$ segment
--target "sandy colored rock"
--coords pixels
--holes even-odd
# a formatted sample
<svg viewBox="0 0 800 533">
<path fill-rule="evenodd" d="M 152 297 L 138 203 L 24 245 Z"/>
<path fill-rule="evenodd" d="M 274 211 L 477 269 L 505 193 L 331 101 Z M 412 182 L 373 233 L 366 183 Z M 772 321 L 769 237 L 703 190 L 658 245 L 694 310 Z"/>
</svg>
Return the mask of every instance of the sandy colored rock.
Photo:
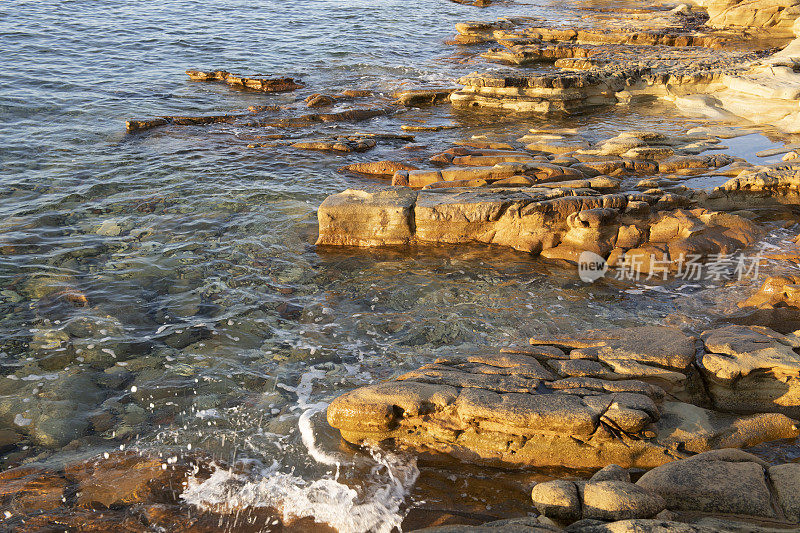
<svg viewBox="0 0 800 533">
<path fill-rule="evenodd" d="M 363 246 L 408 244 L 413 239 L 412 218 L 417 192 L 402 188 L 393 190 L 372 193 L 360 190 L 348 190 L 337 195 L 329 196 L 320 207 L 318 213 L 320 233 L 317 245 L 330 245 Z"/>
<path fill-rule="evenodd" d="M 698 455 L 689 459 L 660 466 L 646 473 L 637 481 L 637 485 L 662 497 L 670 510 L 736 514 L 772 518 L 775 514 L 771 505 L 771 493 L 766 483 L 764 468 L 759 460 L 753 456 L 750 461 L 744 454 L 734 458 L 713 453 Z"/>
<path fill-rule="evenodd" d="M 637 485 L 622 481 L 589 481 L 583 488 L 583 517 L 588 518 L 593 518 L 605 520 L 622 520 L 634 518 L 652 518 L 664 509 L 666 505 L 662 498 Z"/>
<path fill-rule="evenodd" d="M 720 408 L 732 411 L 749 413 L 758 412 L 780 412 L 796 418 L 800 416 L 800 356 L 796 350 L 800 345 L 800 341 L 796 335 L 783 335 L 764 327 L 731 325 L 719 329 L 706 331 L 702 335 L 706 351 L 701 360 L 699 366 L 707 381 L 710 395 L 715 404 Z"/>
<path fill-rule="evenodd" d="M 339 172 L 346 172 L 359 174 L 363 174 L 371 176 L 390 177 L 399 171 L 407 171 L 418 170 L 414 166 L 399 162 L 393 161 L 375 161 L 377 162 L 357 163 L 351 164 L 339 169 Z"/>
<path fill-rule="evenodd" d="M 627 470 L 619 466 L 620 465 L 611 464 L 596 472 L 589 480 L 593 482 L 608 481 L 616 481 L 631 482 L 630 475 Z"/>
<path fill-rule="evenodd" d="M 538 512 L 547 517 L 570 522 L 580 519 L 582 515 L 582 507 L 581 498 L 575 483 L 567 480 L 557 480 L 536 484 L 532 490 L 532 501 Z"/>
<path fill-rule="evenodd" d="M 502 245 L 552 258 L 565 258 L 576 261 L 582 251 L 591 251 L 607 257 L 614 248 L 621 248 L 632 257 L 639 253 L 643 260 L 635 262 L 626 257 L 630 271 L 649 272 L 650 264 L 643 261 L 654 254 L 665 264 L 665 273 L 676 272 L 689 254 L 701 258 L 720 253 L 730 254 L 739 248 L 753 243 L 761 231 L 757 226 L 742 217 L 699 209 L 674 210 L 679 198 L 667 194 L 660 197 L 627 193 L 600 193 L 619 186 L 619 180 L 606 177 L 576 180 L 577 170 L 536 161 L 528 163 L 501 163 L 491 167 L 471 167 L 428 170 L 397 171 L 392 178 L 393 185 L 426 189 L 413 196 L 408 194 L 408 213 L 413 213 L 413 223 L 405 220 L 406 214 L 387 206 L 386 216 L 393 212 L 404 220 L 383 220 L 377 228 L 375 238 L 369 237 L 373 222 L 368 211 L 344 208 L 348 201 L 378 205 L 385 197 L 391 204 L 390 196 L 370 191 L 350 191 L 329 197 L 320 208 L 320 244 L 360 242 L 359 246 L 376 246 L 401 243 L 385 241 L 380 225 L 407 227 L 410 234 L 403 236 L 402 243 L 482 243 Z M 335 206 L 339 213 L 335 218 L 343 224 L 333 224 L 327 211 Z M 522 176 L 536 183 L 528 188 Z M 358 237 L 348 234 L 358 230 Z M 347 211 L 347 222 L 342 216 Z"/>
<path fill-rule="evenodd" d="M 649 468 L 689 455 L 721 447 L 736 447 L 799 434 L 791 418 L 776 414 L 741 417 L 717 413 L 684 402 L 666 401 L 664 389 L 630 375 L 617 375 L 603 360 L 617 355 L 624 360 L 649 359 L 648 349 L 633 348 L 646 334 L 633 328 L 629 341 L 622 341 L 624 329 L 613 334 L 617 349 L 597 345 L 597 338 L 577 341 L 586 349 L 594 349 L 596 353 L 552 352 L 553 346 L 532 346 L 530 351 L 490 353 L 480 356 L 446 357 L 385 383 L 360 388 L 336 398 L 327 409 L 328 422 L 348 441 L 357 444 L 394 439 L 399 446 L 437 451 L 482 464 L 513 466 L 564 466 L 572 468 L 601 468 L 611 464 Z M 658 361 L 688 366 L 691 359 L 679 346 L 694 347 L 693 339 L 667 329 L 649 348 L 666 352 L 657 355 Z M 583 366 L 562 363 L 574 361 L 594 364 L 591 376 Z M 557 340 L 558 347 L 569 348 L 568 340 Z M 650 338 L 659 336 L 656 328 L 648 331 Z"/>
</svg>

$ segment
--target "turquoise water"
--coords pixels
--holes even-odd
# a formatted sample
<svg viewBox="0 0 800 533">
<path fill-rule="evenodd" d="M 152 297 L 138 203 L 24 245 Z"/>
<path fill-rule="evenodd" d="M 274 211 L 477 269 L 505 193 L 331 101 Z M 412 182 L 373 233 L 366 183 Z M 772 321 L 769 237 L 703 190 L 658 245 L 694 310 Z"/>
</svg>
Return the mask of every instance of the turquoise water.
<svg viewBox="0 0 800 533">
<path fill-rule="evenodd" d="M 501 140 L 517 138 L 533 127 L 575 126 L 593 141 L 633 127 L 681 131 L 693 125 L 665 108 L 604 112 L 567 121 L 453 113 L 445 106 L 360 122 L 289 130 L 229 124 L 198 127 L 167 127 L 136 135 L 125 134 L 124 120 L 165 115 L 244 114 L 249 106 L 285 106 L 268 116 L 287 117 L 309 112 L 301 100 L 310 94 L 369 88 L 377 96 L 362 105 L 385 105 L 390 93 L 405 86 L 450 85 L 461 75 L 485 67 L 470 50 L 444 45 L 456 22 L 520 14 L 565 21 L 577 16 L 568 3 L 539 1 L 477 9 L 441 0 L 261 2 L 167 0 L 159 2 L 6 2 L 0 5 L 0 47 L 4 65 L 0 81 L 0 427 L 19 431 L 23 440 L 0 457 L 2 469 L 32 460 L 62 462 L 121 447 L 153 448 L 166 455 L 197 449 L 225 460 L 245 459 L 260 465 L 250 479 L 237 480 L 243 493 L 258 494 L 252 505 L 272 504 L 281 494 L 302 510 L 312 486 L 328 488 L 326 500 L 314 502 L 318 518 L 354 531 L 389 526 L 398 521 L 418 473 L 411 457 L 375 456 L 339 448 L 338 437 L 325 426 L 321 411 L 335 394 L 416 366 L 446 352 L 505 346 L 538 333 L 664 321 L 670 316 L 701 325 L 710 319 L 698 310 L 729 308 L 732 302 L 708 295 L 691 305 L 665 291 L 632 298 L 613 282 L 590 288 L 579 283 L 573 269 L 503 249 L 465 246 L 405 250 L 316 250 L 316 208 L 326 195 L 369 182 L 335 172 L 343 164 L 385 158 L 420 162 L 454 140 L 480 134 Z M 400 133 L 400 124 L 422 122 L 457 124 L 460 129 L 418 134 L 411 151 L 404 142 L 383 142 L 369 154 L 342 156 L 300 152 L 282 146 L 247 148 L 266 134 L 300 139 L 357 131 Z M 300 78 L 307 87 L 295 93 L 267 95 L 187 80 L 187 67 Z M 187 497 L 200 505 L 224 494 L 207 485 Z M 336 480 L 336 472 L 357 489 L 355 496 Z M 369 499 L 389 501 L 384 508 L 363 507 Z"/>
</svg>

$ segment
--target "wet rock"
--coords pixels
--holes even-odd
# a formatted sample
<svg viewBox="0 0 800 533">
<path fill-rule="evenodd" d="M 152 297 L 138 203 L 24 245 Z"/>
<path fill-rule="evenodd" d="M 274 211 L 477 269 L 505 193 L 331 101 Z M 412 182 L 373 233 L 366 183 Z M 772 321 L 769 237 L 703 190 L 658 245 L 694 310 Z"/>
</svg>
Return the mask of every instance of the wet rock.
<svg viewBox="0 0 800 533">
<path fill-rule="evenodd" d="M 800 308 L 800 276 L 793 276 L 771 276 L 766 279 L 758 291 L 745 301 L 738 303 L 739 307 L 753 307 L 761 309 L 772 309 L 776 307 L 787 307 Z"/>
<path fill-rule="evenodd" d="M 737 412 L 781 412 L 800 419 L 800 356 L 796 350 L 800 345 L 800 340 L 794 334 L 783 335 L 764 327 L 732 325 L 704 332 L 702 336 L 706 352 L 702 357 L 699 366 L 707 382 L 711 398 L 719 408 Z"/>
<path fill-rule="evenodd" d="M 323 94 L 315 93 L 306 98 L 305 100 L 307 107 L 324 107 L 331 106 L 335 104 L 335 100 L 333 97 Z"/>
<path fill-rule="evenodd" d="M 447 102 L 451 93 L 456 89 L 448 88 L 442 89 L 423 89 L 407 90 L 396 93 L 395 96 L 402 105 L 409 107 L 419 107 L 429 105 L 433 105 Z"/>
<path fill-rule="evenodd" d="M 167 465 L 155 457 L 148 457 L 130 452 L 120 452 L 99 460 L 74 463 L 65 467 L 65 476 L 77 485 L 76 505 L 88 508 L 120 506 L 153 501 L 176 501 L 183 488 L 180 484 L 180 479 L 186 475 L 185 467 L 173 464 Z"/>
<path fill-rule="evenodd" d="M 767 167 L 756 167 L 752 170 L 743 172 L 737 177 L 733 178 L 714 191 L 717 197 L 739 197 L 744 196 L 751 202 L 761 200 L 769 200 L 780 203 L 795 204 L 800 196 L 800 166 L 792 163 L 775 165 Z"/>
<path fill-rule="evenodd" d="M 356 108 L 337 112 L 308 114 L 295 117 L 280 119 L 276 121 L 253 121 L 247 124 L 254 127 L 300 128 L 318 124 L 334 123 L 343 122 L 359 122 L 368 120 L 372 118 L 386 114 L 388 110 L 380 108 Z"/>
<path fill-rule="evenodd" d="M 539 518 L 533 517 L 526 517 L 524 518 L 515 518 L 495 521 L 486 523 L 482 525 L 471 526 L 465 525 L 447 525 L 414 530 L 414 533 L 552 533 L 562 531 L 553 525 Z"/>
<path fill-rule="evenodd" d="M 647 369 L 663 365 L 668 369 L 677 389 L 686 381 L 694 355 L 694 340 L 668 328 L 618 330 L 604 340 L 595 334 L 584 339 L 536 339 L 530 353 L 519 351 L 487 355 L 442 358 L 389 382 L 360 388 L 337 398 L 328 408 L 328 421 L 351 443 L 376 443 L 390 439 L 403 446 L 447 453 L 472 462 L 513 466 L 564 466 L 572 468 L 601 468 L 609 464 L 647 468 L 718 447 L 734 447 L 799 434 L 793 420 L 781 415 L 773 414 L 742 417 L 720 414 L 687 403 L 665 400 L 664 389 L 650 382 L 654 374 Z M 574 361 L 592 362 L 603 371 L 587 377 L 585 369 L 547 363 Z M 547 349 L 554 347 L 573 350 L 553 358 Z M 611 370 L 626 369 L 624 375 Z"/>
<path fill-rule="evenodd" d="M 367 90 L 353 89 L 347 89 L 341 93 L 343 97 L 350 98 L 361 98 L 368 97 L 373 95 L 372 91 Z"/>
<path fill-rule="evenodd" d="M 164 116 L 153 119 L 141 120 L 137 120 L 133 119 L 126 121 L 126 128 L 128 133 L 134 133 L 149 130 L 157 127 L 169 125 L 189 126 L 215 124 L 222 123 L 231 123 L 248 116 L 240 114 L 230 114 L 226 115 L 202 116 Z"/>
<path fill-rule="evenodd" d="M 0 500 L 4 505 L 13 509 L 28 510 L 49 510 L 59 507 L 62 503 L 67 485 L 67 480 L 59 474 L 34 466 L 24 466 L 0 472 Z"/>
<path fill-rule="evenodd" d="M 761 309 L 745 308 L 734 314 L 725 316 L 723 320 L 726 323 L 749 326 L 754 325 L 763 326 L 783 334 L 788 334 L 800 330 L 800 309 L 783 307 Z"/>
<path fill-rule="evenodd" d="M 295 144 L 289 145 L 293 148 L 309 150 L 328 151 L 348 153 L 349 152 L 364 152 L 376 147 L 376 141 L 372 139 L 365 139 L 361 137 L 339 137 L 335 139 L 294 143 Z"/>
<path fill-rule="evenodd" d="M 0 453 L 3 453 L 13 448 L 20 443 L 24 441 L 24 436 L 20 434 L 13 430 L 5 428 L 0 428 Z"/>
<path fill-rule="evenodd" d="M 588 148 L 589 144 L 586 140 L 576 136 L 569 136 L 554 134 L 548 134 L 537 133 L 527 135 L 519 139 L 520 142 L 526 143 L 525 148 L 530 151 L 541 152 L 552 154 L 563 154 L 573 152 L 580 149 Z"/>
<path fill-rule="evenodd" d="M 238 76 L 226 71 L 210 71 L 188 70 L 186 72 L 192 81 L 214 81 L 223 82 L 235 87 L 264 92 L 286 92 L 305 87 L 297 82 L 292 78 L 280 78 L 246 77 Z"/>
<path fill-rule="evenodd" d="M 358 174 L 362 174 L 370 176 L 391 177 L 398 171 L 408 171 L 419 170 L 415 167 L 404 163 L 393 161 L 376 161 L 378 162 L 356 163 L 348 165 L 339 169 L 339 172 L 345 172 Z"/>
</svg>

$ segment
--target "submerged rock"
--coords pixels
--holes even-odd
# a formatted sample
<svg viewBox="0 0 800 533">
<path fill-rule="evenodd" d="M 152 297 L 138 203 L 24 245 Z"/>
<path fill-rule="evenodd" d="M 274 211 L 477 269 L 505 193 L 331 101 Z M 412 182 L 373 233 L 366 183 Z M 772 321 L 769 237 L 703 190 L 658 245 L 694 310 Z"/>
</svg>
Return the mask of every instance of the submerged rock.
<svg viewBox="0 0 800 533">
<path fill-rule="evenodd" d="M 429 105 L 433 105 L 447 102 L 451 94 L 456 89 L 452 88 L 445 88 L 441 89 L 415 89 L 402 91 L 394 94 L 400 104 L 409 107 L 417 107 Z"/>
<path fill-rule="evenodd" d="M 351 137 L 338 137 L 334 139 L 313 141 L 300 142 L 289 145 L 293 148 L 309 150 L 340 152 L 348 153 L 349 152 L 364 152 L 374 148 L 377 144 L 375 140 L 352 135 Z"/>
<path fill-rule="evenodd" d="M 232 86 L 263 92 L 290 92 L 305 86 L 288 77 L 280 78 L 248 77 L 237 76 L 226 71 L 210 71 L 188 70 L 185 73 L 194 81 L 217 81 L 224 82 Z"/>
<path fill-rule="evenodd" d="M 348 165 L 339 169 L 339 172 L 343 172 L 382 177 L 390 177 L 399 171 L 409 171 L 418 170 L 414 166 L 399 162 L 393 161 L 376 161 L 378 162 L 356 163 Z"/>
<path fill-rule="evenodd" d="M 214 124 L 223 123 L 231 123 L 248 115 L 228 114 L 226 115 L 202 116 L 164 116 L 153 119 L 141 120 L 135 120 L 133 119 L 126 121 L 126 128 L 128 133 L 140 132 L 162 126 L 171 125 L 189 126 Z"/>
</svg>

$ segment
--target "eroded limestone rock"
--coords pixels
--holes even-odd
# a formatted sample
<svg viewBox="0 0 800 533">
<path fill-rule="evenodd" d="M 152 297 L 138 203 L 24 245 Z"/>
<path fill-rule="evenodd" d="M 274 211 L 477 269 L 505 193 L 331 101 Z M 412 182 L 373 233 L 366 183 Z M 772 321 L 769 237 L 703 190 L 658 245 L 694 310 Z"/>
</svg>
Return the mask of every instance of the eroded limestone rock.
<svg viewBox="0 0 800 533">
<path fill-rule="evenodd" d="M 791 163 L 763 167 L 757 167 L 749 171 L 743 172 L 738 176 L 729 180 L 715 191 L 716 196 L 740 197 L 744 196 L 750 201 L 768 200 L 780 203 L 794 204 L 800 201 L 800 165 Z"/>
<path fill-rule="evenodd" d="M 699 366 L 707 383 L 709 392 L 714 403 L 719 408 L 742 413 L 765 412 L 779 412 L 800 418 L 800 354 L 796 351 L 800 346 L 800 338 L 795 334 L 783 335 L 765 327 L 732 325 L 718 329 L 706 331 L 702 335 L 706 353 L 701 358 Z"/>
<path fill-rule="evenodd" d="M 513 247 L 518 250 L 575 261 L 583 251 L 591 251 L 605 257 L 615 254 L 636 271 L 647 272 L 666 267 L 666 273 L 677 269 L 683 257 L 732 252 L 755 241 L 760 231 L 753 223 L 739 216 L 698 209 L 674 209 L 687 202 L 685 198 L 668 194 L 659 197 L 635 193 L 603 194 L 584 185 L 613 189 L 616 183 L 605 178 L 597 178 L 598 182 L 575 180 L 565 171 L 578 172 L 573 169 L 536 161 L 528 163 L 500 163 L 492 167 L 476 167 L 437 171 L 396 172 L 393 183 L 401 176 L 406 185 L 428 187 L 420 191 L 399 188 L 387 191 L 350 190 L 328 197 L 319 208 L 319 245 L 379 246 L 389 244 L 434 243 L 489 243 Z M 516 188 L 474 188 L 504 179 Z M 534 180 L 536 184 L 530 188 L 524 186 Z M 402 210 L 396 205 L 402 197 Z M 559 184 L 565 178 L 569 183 Z"/>
<path fill-rule="evenodd" d="M 446 453 L 474 462 L 512 466 L 563 466 L 575 468 L 600 468 L 612 463 L 627 467 L 651 468 L 689 455 L 721 447 L 738 447 L 799 434 L 794 421 L 781 414 L 765 414 L 748 417 L 720 414 L 675 399 L 676 395 L 689 399 L 695 340 L 674 329 L 653 327 L 590 335 L 582 339 L 532 339 L 533 347 L 496 353 L 445 357 L 388 382 L 359 388 L 332 401 L 327 413 L 329 423 L 340 431 L 345 440 L 355 443 L 377 443 L 390 439 L 403 446 Z"/>
</svg>

